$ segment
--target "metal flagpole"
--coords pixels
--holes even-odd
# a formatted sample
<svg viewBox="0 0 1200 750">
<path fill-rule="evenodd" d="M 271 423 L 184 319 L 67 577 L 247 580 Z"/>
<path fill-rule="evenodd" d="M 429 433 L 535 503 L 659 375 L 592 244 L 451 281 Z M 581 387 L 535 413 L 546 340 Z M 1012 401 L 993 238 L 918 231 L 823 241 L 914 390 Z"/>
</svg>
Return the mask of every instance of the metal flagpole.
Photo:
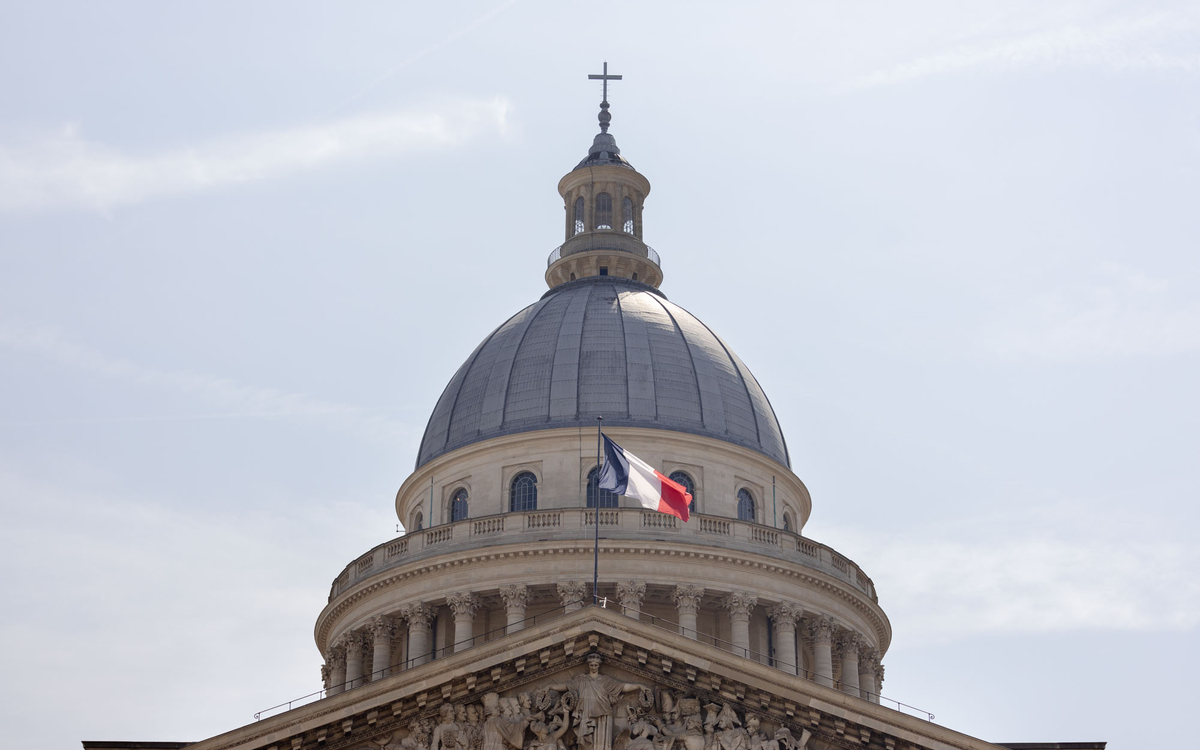
<svg viewBox="0 0 1200 750">
<path fill-rule="evenodd" d="M 593 604 L 599 604 L 598 591 L 598 560 L 599 522 L 600 497 L 598 488 L 600 479 L 602 454 L 602 417 L 597 417 L 598 430 L 597 445 L 597 467 L 596 471 L 597 491 L 595 495 L 595 504 L 593 508 L 593 519 L 595 527 L 594 544 L 593 598 Z"/>
</svg>

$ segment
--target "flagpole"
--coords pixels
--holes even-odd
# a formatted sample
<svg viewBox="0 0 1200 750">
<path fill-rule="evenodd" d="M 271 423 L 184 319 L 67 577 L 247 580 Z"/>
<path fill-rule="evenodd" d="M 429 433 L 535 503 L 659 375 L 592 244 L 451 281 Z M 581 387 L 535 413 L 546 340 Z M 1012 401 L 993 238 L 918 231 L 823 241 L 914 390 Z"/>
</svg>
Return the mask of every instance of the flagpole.
<svg viewBox="0 0 1200 750">
<path fill-rule="evenodd" d="M 597 421 L 598 432 L 597 443 L 597 467 L 596 471 L 597 489 L 595 495 L 594 516 L 593 520 L 595 525 L 594 546 L 593 596 L 593 604 L 599 604 L 598 591 L 598 563 L 599 519 L 600 499 L 599 488 L 602 454 L 602 416 L 598 416 Z"/>
</svg>

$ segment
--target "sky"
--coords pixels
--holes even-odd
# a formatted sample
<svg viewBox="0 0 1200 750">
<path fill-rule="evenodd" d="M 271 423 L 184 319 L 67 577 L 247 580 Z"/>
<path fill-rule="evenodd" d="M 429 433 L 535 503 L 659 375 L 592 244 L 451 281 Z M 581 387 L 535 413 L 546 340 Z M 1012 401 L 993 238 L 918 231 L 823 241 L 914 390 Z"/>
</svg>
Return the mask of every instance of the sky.
<svg viewBox="0 0 1200 750">
<path fill-rule="evenodd" d="M 562 204 L 554 186 L 584 155 L 595 132 L 601 63 L 625 78 L 611 85 L 612 130 L 624 154 L 651 182 L 644 237 L 663 257 L 664 293 L 707 323 L 737 351 L 769 394 L 814 507 L 805 535 L 838 548 L 871 575 L 894 628 L 883 695 L 935 713 L 937 723 L 996 742 L 1108 740 L 1110 749 L 1177 745 L 1200 661 L 1200 471 L 1200 210 L 1200 10 L 1194 2 L 558 3 L 517 0 L 451 3 L 21 2 L 0 1 L 0 613 L 1 715 L 11 746 L 36 750 L 91 740 L 198 740 L 251 722 L 254 712 L 320 688 L 312 626 L 342 566 L 397 532 L 392 500 L 412 466 L 427 417 L 450 376 L 491 329 L 542 294 L 545 257 L 562 239 Z"/>
</svg>

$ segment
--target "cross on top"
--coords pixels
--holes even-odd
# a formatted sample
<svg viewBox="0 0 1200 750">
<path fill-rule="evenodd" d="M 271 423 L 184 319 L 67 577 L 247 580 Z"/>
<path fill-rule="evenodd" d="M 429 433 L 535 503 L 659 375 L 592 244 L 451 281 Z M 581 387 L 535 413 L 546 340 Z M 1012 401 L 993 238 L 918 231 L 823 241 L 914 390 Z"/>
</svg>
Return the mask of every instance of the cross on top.
<svg viewBox="0 0 1200 750">
<path fill-rule="evenodd" d="M 603 64 L 603 74 L 589 74 L 588 76 L 589 80 L 603 80 L 602 92 L 602 101 L 607 103 L 607 84 L 609 80 L 622 80 L 622 75 L 609 75 L 607 71 L 607 63 L 606 60 Z"/>
</svg>

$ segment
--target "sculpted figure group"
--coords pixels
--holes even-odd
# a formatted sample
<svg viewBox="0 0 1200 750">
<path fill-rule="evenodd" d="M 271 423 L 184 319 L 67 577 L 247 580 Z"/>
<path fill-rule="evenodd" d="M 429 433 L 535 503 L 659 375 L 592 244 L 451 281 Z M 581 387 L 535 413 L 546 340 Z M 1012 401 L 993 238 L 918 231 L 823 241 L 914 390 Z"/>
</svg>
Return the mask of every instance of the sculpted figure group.
<svg viewBox="0 0 1200 750">
<path fill-rule="evenodd" d="M 780 727 L 769 736 L 762 730 L 760 718 L 750 713 L 742 717 L 730 704 L 702 703 L 698 697 L 619 680 L 599 673 L 602 657 L 594 652 L 587 657 L 588 672 L 531 693 L 524 692 L 513 698 L 486 693 L 481 704 L 442 704 L 436 723 L 422 718 L 409 724 L 409 735 L 394 746 L 383 740 L 390 750 L 805 750 L 811 735 L 806 729 L 797 739 L 787 727 Z M 618 717 L 622 708 L 624 722 L 618 732 Z"/>
</svg>

